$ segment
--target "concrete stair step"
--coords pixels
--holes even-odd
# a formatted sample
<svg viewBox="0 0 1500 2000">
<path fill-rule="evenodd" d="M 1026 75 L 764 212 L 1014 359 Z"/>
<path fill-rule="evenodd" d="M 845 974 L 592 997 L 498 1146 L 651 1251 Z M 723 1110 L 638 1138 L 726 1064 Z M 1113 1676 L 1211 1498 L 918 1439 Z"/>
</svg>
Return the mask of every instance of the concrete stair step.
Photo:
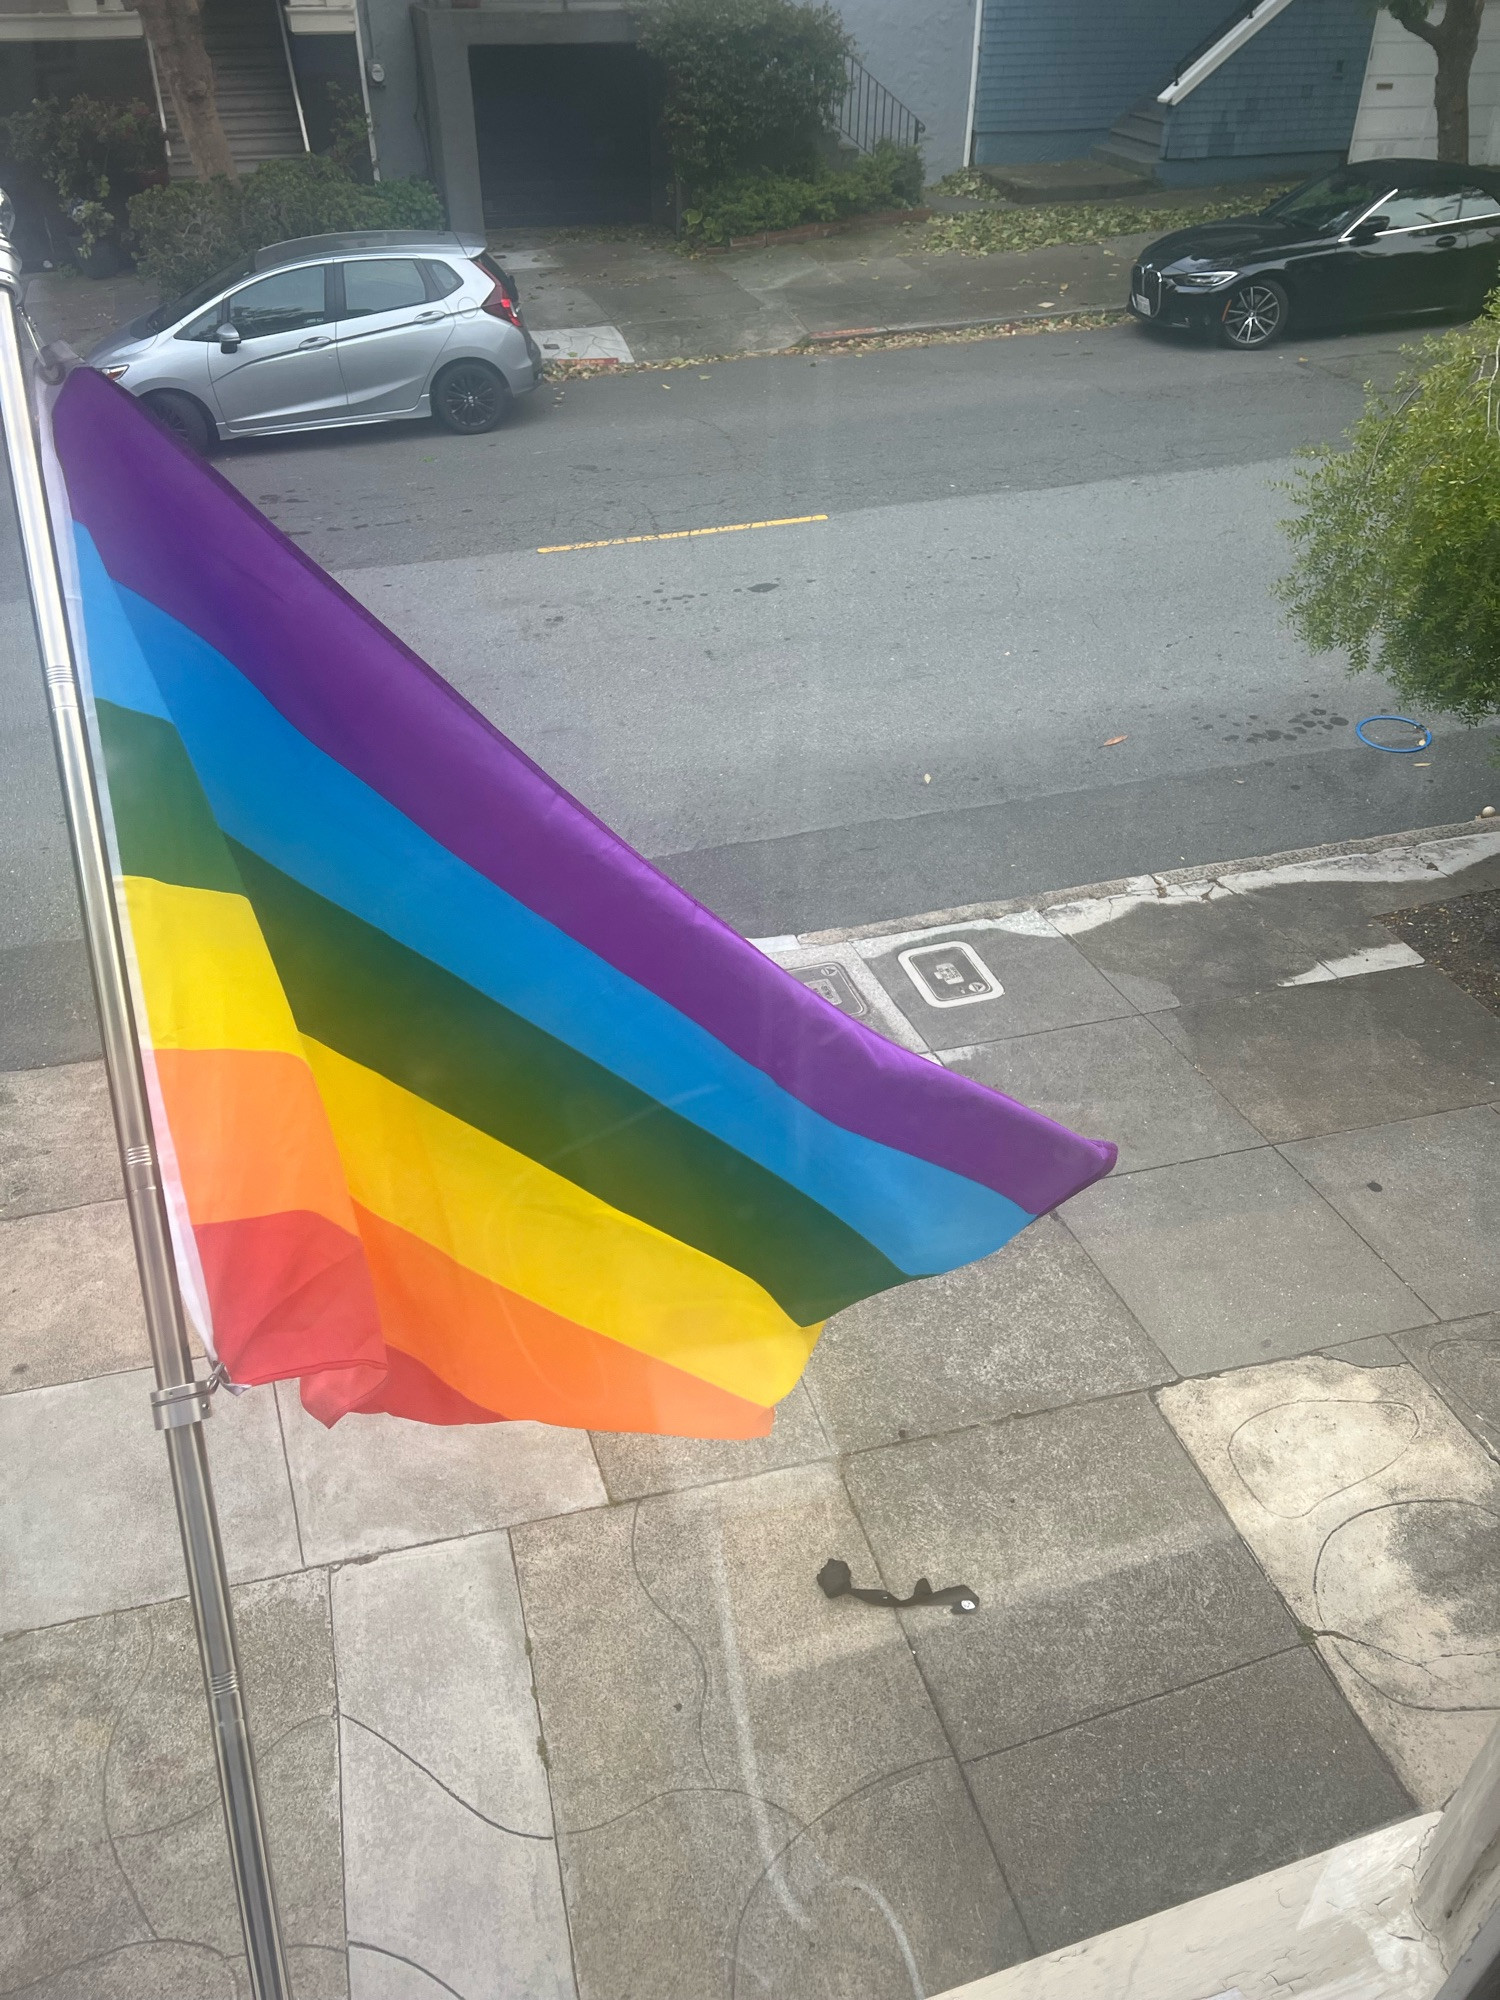
<svg viewBox="0 0 1500 2000">
<path fill-rule="evenodd" d="M 1056 162 L 1044 162 L 982 167 L 978 170 L 1008 198 L 1018 202 L 1058 202 L 1126 197 L 1141 193 L 1150 183 L 1150 176 L 1134 166 L 1093 158 Z"/>
</svg>

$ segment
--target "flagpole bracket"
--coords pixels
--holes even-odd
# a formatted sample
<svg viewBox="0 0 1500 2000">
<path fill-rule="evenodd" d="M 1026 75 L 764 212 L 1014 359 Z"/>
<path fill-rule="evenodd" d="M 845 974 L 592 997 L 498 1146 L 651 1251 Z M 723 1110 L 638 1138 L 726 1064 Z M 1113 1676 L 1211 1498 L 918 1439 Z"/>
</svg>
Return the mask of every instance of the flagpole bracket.
<svg viewBox="0 0 1500 2000">
<path fill-rule="evenodd" d="M 150 1396 L 154 1425 L 160 1431 L 203 1422 L 212 1414 L 211 1396 L 216 1383 L 212 1380 L 194 1380 L 151 1391 Z"/>
</svg>

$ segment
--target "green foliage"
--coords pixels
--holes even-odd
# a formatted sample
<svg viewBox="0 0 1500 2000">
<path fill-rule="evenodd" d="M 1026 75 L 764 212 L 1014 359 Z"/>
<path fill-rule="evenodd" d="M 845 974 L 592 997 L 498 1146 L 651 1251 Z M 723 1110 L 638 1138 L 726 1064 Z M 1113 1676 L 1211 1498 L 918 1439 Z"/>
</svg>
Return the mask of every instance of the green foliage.
<svg viewBox="0 0 1500 2000">
<path fill-rule="evenodd" d="M 143 271 L 159 282 L 167 298 L 186 292 L 250 252 L 273 242 L 335 230 L 443 227 L 443 211 L 435 189 L 422 180 L 362 184 L 333 159 L 314 155 L 268 162 L 235 182 L 223 177 L 182 182 L 146 191 L 130 201 L 130 218 Z"/>
<path fill-rule="evenodd" d="M 690 242 L 718 245 L 739 237 L 911 206 L 921 199 L 923 180 L 919 151 L 882 142 L 871 155 L 862 156 L 849 171 L 827 172 L 808 178 L 761 172 L 737 177 L 707 191 L 699 206 L 685 211 L 684 226 Z"/>
<path fill-rule="evenodd" d="M 331 83 L 326 89 L 332 120 L 326 155 L 354 178 L 369 183 L 371 173 L 370 124 L 360 92 L 338 83 Z"/>
<path fill-rule="evenodd" d="M 1067 204 L 1044 203 L 1002 206 L 963 214 L 933 217 L 924 236 L 926 250 L 955 251 L 974 256 L 1068 244 L 1096 243 L 1118 235 L 1147 232 L 1158 234 L 1203 223 L 1247 215 L 1256 205 L 1265 206 L 1285 190 L 1283 186 L 1236 192 L 1172 206 L 1120 201 Z"/>
<path fill-rule="evenodd" d="M 853 45 L 834 8 L 827 4 L 796 4 L 796 0 L 643 0 L 639 16 L 639 42 L 666 72 L 662 122 L 677 176 L 695 193 L 756 169 L 796 175 L 813 169 L 819 136 L 832 126 L 846 87 L 844 60 Z"/>
<path fill-rule="evenodd" d="M 1389 392 L 1368 391 L 1365 411 L 1349 433 L 1349 448 L 1312 447 L 1290 485 L 1298 511 L 1284 525 L 1296 549 L 1295 566 L 1278 587 L 1295 630 L 1316 650 L 1345 649 L 1353 672 L 1377 667 L 1416 707 L 1452 713 L 1472 724 L 1500 708 L 1500 296 L 1497 291 L 1476 324 L 1424 341 L 1419 364 L 1405 371 Z"/>
<path fill-rule="evenodd" d="M 1001 199 L 999 191 L 993 182 L 977 169 L 966 167 L 950 171 L 937 185 L 937 191 L 943 195 L 994 202 Z"/>
<path fill-rule="evenodd" d="M 86 259 L 103 240 L 120 233 L 126 198 L 165 176 L 165 156 L 158 116 L 144 101 L 110 101 L 79 94 L 63 105 L 54 99 L 41 99 L 0 121 L 0 137 L 14 161 L 36 174 L 80 232 L 79 252 Z"/>
</svg>

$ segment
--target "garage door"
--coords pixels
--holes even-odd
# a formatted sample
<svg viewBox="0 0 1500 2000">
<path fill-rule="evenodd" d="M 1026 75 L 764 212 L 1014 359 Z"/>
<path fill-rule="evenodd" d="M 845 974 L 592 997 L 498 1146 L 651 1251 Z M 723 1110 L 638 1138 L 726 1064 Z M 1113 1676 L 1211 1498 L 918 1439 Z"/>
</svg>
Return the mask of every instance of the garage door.
<svg viewBox="0 0 1500 2000">
<path fill-rule="evenodd" d="M 485 220 L 489 226 L 554 226 L 641 222 L 650 220 L 653 95 L 652 68 L 639 50 L 625 43 L 580 46 L 505 45 L 470 48 L 470 60 Z"/>
</svg>

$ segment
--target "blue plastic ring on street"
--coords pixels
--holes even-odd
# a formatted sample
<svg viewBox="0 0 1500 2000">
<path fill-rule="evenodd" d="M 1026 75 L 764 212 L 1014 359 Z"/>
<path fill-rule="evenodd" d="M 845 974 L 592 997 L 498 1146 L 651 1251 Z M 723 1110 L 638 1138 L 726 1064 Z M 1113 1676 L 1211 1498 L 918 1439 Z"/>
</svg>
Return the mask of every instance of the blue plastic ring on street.
<svg viewBox="0 0 1500 2000">
<path fill-rule="evenodd" d="M 1414 754 L 1430 747 L 1432 740 L 1431 730 L 1413 719 L 1396 715 L 1372 715 L 1361 720 L 1356 726 L 1356 733 L 1360 741 L 1367 747 L 1390 754 Z M 1406 745 L 1395 745 L 1374 741 L 1365 734 L 1367 726 L 1377 723 L 1392 723 L 1401 724 L 1420 733 L 1421 741 Z"/>
</svg>

